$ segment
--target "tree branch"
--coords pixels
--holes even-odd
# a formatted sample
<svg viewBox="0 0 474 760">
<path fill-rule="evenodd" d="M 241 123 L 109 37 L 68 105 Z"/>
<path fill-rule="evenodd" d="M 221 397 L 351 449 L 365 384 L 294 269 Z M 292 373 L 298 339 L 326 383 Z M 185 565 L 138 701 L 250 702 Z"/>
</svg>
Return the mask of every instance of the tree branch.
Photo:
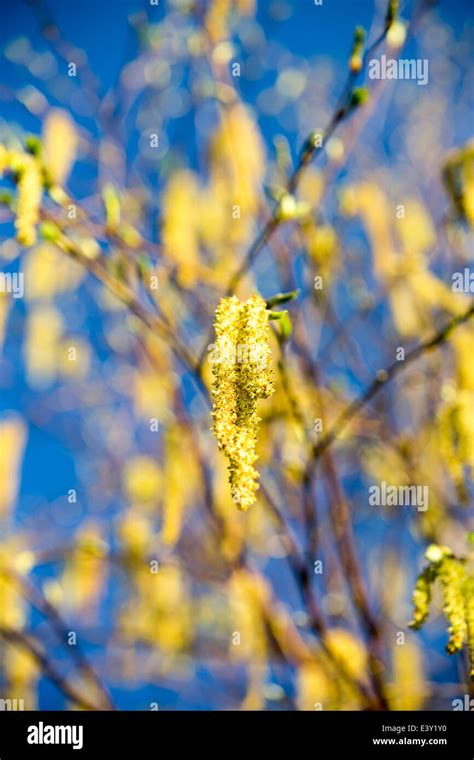
<svg viewBox="0 0 474 760">
<path fill-rule="evenodd" d="M 372 382 L 361 395 L 354 400 L 345 408 L 332 427 L 313 447 L 313 458 L 318 459 L 326 451 L 345 429 L 349 423 L 379 392 L 385 386 L 414 362 L 439 346 L 445 343 L 451 334 L 456 328 L 469 321 L 474 315 L 474 301 L 471 305 L 463 314 L 455 316 L 440 329 L 434 336 L 412 349 L 406 356 L 404 361 L 395 360 L 390 366 L 378 372 Z"/>
</svg>

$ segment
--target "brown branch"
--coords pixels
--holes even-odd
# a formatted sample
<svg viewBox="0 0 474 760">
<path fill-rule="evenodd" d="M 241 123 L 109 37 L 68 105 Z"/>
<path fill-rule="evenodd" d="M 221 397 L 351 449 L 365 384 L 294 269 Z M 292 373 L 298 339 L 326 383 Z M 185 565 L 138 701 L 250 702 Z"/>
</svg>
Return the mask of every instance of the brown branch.
<svg viewBox="0 0 474 760">
<path fill-rule="evenodd" d="M 66 642 L 69 631 L 59 612 L 36 588 L 36 587 L 25 578 L 13 571 L 7 571 L 2 569 L 2 574 L 12 582 L 18 585 L 22 594 L 51 624 L 62 644 Z M 93 667 L 78 645 L 71 647 L 67 647 L 68 651 L 75 662 L 78 668 L 82 672 L 95 683 L 97 689 L 104 699 L 105 709 L 112 710 L 116 709 L 109 692 L 101 680 Z"/>
<path fill-rule="evenodd" d="M 337 105 L 326 127 L 321 134 L 321 144 L 316 143 L 311 133 L 304 144 L 296 167 L 288 180 L 286 191 L 292 195 L 297 189 L 305 169 L 324 149 L 326 143 L 345 119 L 349 116 L 353 109 L 353 105 L 351 101 L 352 88 L 358 75 L 350 72 Z M 241 279 L 253 264 L 263 247 L 280 223 L 275 209 L 274 213 L 263 229 L 257 237 L 239 268 L 231 277 L 227 290 L 228 295 L 233 291 Z M 379 37 L 366 51 L 364 58 L 363 71 L 368 56 L 374 52 L 384 40 L 389 27 L 386 27 Z"/>
<path fill-rule="evenodd" d="M 34 638 L 20 631 L 1 626 L 0 629 L 0 636 L 7 642 L 27 650 L 35 659 L 44 675 L 61 691 L 65 697 L 75 703 L 78 707 L 88 710 L 100 710 L 102 706 L 98 706 L 85 697 L 66 679 L 61 676 Z"/>
<path fill-rule="evenodd" d="M 341 486 L 331 451 L 327 450 L 323 459 L 323 467 L 331 497 L 330 519 L 335 539 L 338 546 L 340 559 L 351 598 L 360 618 L 368 640 L 369 670 L 380 707 L 385 710 L 389 709 L 382 676 L 384 668 L 383 664 L 382 637 L 379 621 L 371 611 L 369 600 L 360 565 L 352 525 L 350 511 Z"/>
<path fill-rule="evenodd" d="M 307 611 L 310 627 L 318 639 L 322 650 L 335 669 L 344 679 L 355 687 L 369 709 L 375 710 L 386 709 L 386 704 L 379 694 L 372 692 L 367 684 L 349 672 L 345 664 L 332 651 L 328 637 L 328 629 L 312 586 L 308 563 L 300 551 L 296 540 L 281 511 L 267 489 L 261 483 L 261 490 L 264 497 L 285 536 L 285 545 L 288 551 L 288 560 L 296 582 L 298 586 Z"/>
<path fill-rule="evenodd" d="M 340 125 L 354 110 L 354 104 L 351 97 L 354 83 L 358 75 L 349 72 L 344 88 L 333 113 L 325 129 L 320 133 L 310 133 L 303 145 L 298 162 L 289 179 L 286 188 L 287 193 L 294 194 L 298 187 L 302 175 L 306 167 L 312 162 L 315 157 L 324 151 L 325 145 Z M 225 292 L 225 296 L 230 296 L 245 275 L 251 268 L 266 244 L 281 224 L 281 220 L 278 215 L 278 203 L 268 220 L 255 239 L 241 263 L 231 276 Z M 372 54 L 384 40 L 389 27 L 385 26 L 383 32 L 365 52 L 362 70 L 364 70 L 368 55 Z M 211 341 L 212 334 L 210 330 L 208 338 L 201 352 L 197 365 L 200 370 L 205 358 L 207 346 Z M 316 140 L 317 135 L 321 137 L 321 142 Z"/>
<path fill-rule="evenodd" d="M 169 344 L 172 351 L 181 362 L 187 371 L 191 371 L 195 378 L 201 392 L 207 398 L 207 389 L 202 378 L 202 370 L 189 351 L 187 347 L 173 330 L 165 318 L 151 312 L 143 306 L 131 288 L 111 275 L 98 258 L 92 259 L 85 255 L 77 245 L 62 233 L 58 239 L 53 241 L 58 247 L 76 261 L 84 266 L 97 280 L 130 309 L 133 314 L 154 334 L 164 338 Z"/>
<path fill-rule="evenodd" d="M 421 357 L 445 343 L 451 334 L 456 328 L 469 321 L 474 315 L 474 301 L 464 314 L 455 316 L 440 329 L 434 336 L 412 349 L 406 356 L 404 361 L 395 360 L 390 366 L 376 373 L 376 377 L 361 395 L 355 399 L 345 408 L 329 431 L 313 447 L 313 458 L 318 459 L 329 448 L 345 429 L 350 421 L 378 394 L 381 389 L 413 363 Z"/>
<path fill-rule="evenodd" d="M 359 562 L 350 517 L 350 512 L 339 482 L 336 469 L 330 451 L 326 451 L 323 461 L 324 472 L 332 500 L 330 512 L 332 529 L 340 552 L 341 563 L 352 600 L 361 620 L 368 639 L 369 670 L 373 685 L 377 709 L 387 710 L 388 706 L 382 676 L 383 671 L 380 627 L 378 621 L 372 613 Z M 308 438 L 309 432 L 302 409 L 291 388 L 283 355 L 278 364 L 282 385 L 289 401 L 291 412 Z M 311 468 L 306 466 L 303 478 L 303 493 L 304 523 L 309 541 L 314 527 L 315 511 L 311 499 L 311 477 L 314 460 L 310 458 Z M 306 595 L 310 594 L 310 603 L 313 595 L 309 574 L 310 561 L 303 561 L 300 580 Z M 319 624 L 325 626 L 322 620 Z"/>
</svg>

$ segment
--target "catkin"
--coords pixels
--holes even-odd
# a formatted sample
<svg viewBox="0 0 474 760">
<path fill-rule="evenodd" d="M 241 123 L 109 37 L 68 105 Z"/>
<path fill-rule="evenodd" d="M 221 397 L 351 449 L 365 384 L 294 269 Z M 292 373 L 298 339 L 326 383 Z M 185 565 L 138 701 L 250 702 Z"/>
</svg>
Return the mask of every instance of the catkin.
<svg viewBox="0 0 474 760">
<path fill-rule="evenodd" d="M 429 563 L 420 574 L 417 580 L 413 594 L 414 612 L 410 627 L 417 629 L 422 627 L 428 616 L 432 598 L 432 585 L 438 578 L 441 584 L 443 596 L 443 612 L 448 624 L 448 632 L 449 636 L 446 649 L 449 654 L 457 653 L 466 645 L 469 653 L 471 678 L 474 677 L 474 576 L 469 563 L 463 558 L 456 557 L 448 547 L 432 544 L 425 553 Z"/>
<path fill-rule="evenodd" d="M 464 601 L 463 586 L 465 578 L 465 569 L 463 564 L 458 559 L 448 557 L 441 561 L 439 575 L 442 584 L 444 600 L 444 604 L 443 609 L 445 616 L 449 623 L 448 634 L 449 632 L 449 639 L 446 648 L 450 654 L 460 651 L 467 638 L 467 630 L 466 613 Z"/>
<path fill-rule="evenodd" d="M 465 605 L 468 642 L 467 640 L 470 664 L 470 677 L 474 679 L 474 577 L 469 576 L 466 581 L 464 590 L 465 594 Z"/>
<path fill-rule="evenodd" d="M 232 499 L 239 509 L 246 510 L 255 502 L 258 474 L 253 466 L 257 458 L 255 451 L 260 420 L 256 411 L 258 399 L 269 397 L 273 391 L 268 321 L 265 301 L 257 295 L 242 303 L 235 297 L 222 299 L 216 310 L 216 341 L 214 354 L 212 395 L 214 399 L 213 418 L 213 431 L 219 446 L 229 460 L 229 478 Z"/>
<path fill-rule="evenodd" d="M 18 202 L 17 215 L 15 223 L 18 242 L 25 246 L 32 246 L 36 241 L 36 225 L 39 219 L 39 212 L 42 194 L 43 180 L 41 168 L 37 161 L 32 157 L 25 156 L 20 169 L 18 183 Z"/>
<path fill-rule="evenodd" d="M 431 566 L 427 566 L 420 574 L 417 580 L 413 593 L 413 604 L 414 608 L 412 621 L 410 624 L 411 627 L 417 629 L 421 627 L 428 618 L 430 605 L 432 596 L 432 584 L 436 577 Z"/>
</svg>

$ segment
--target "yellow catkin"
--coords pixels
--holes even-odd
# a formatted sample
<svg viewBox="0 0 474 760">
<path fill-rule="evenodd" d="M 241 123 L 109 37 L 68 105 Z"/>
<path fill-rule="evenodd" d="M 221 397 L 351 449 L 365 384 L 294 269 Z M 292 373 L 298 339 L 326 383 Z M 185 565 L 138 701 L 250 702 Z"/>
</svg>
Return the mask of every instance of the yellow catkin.
<svg viewBox="0 0 474 760">
<path fill-rule="evenodd" d="M 16 150 L 10 150 L 0 144 L 0 176 L 7 170 L 13 174 L 17 183 L 18 195 L 15 224 L 18 242 L 22 245 L 27 247 L 33 245 L 36 240 L 36 225 L 38 221 L 44 181 L 42 166 L 36 157 L 27 153 Z"/>
<path fill-rule="evenodd" d="M 9 151 L 2 145 L 0 145 L 0 176 L 8 169 L 9 165 Z"/>
<path fill-rule="evenodd" d="M 173 373 L 171 367 L 172 359 L 169 347 L 164 345 L 160 346 L 154 337 L 150 335 L 144 338 L 147 353 L 153 358 L 153 366 L 151 370 L 148 366 L 142 367 L 134 374 L 134 379 L 131 388 L 135 414 L 140 418 L 149 421 L 154 419 L 167 422 L 171 414 L 173 390 Z M 160 383 L 156 382 L 157 374 L 160 378 Z M 170 290 L 169 287 L 162 290 Z"/>
<path fill-rule="evenodd" d="M 0 518 L 6 518 L 11 512 L 16 500 L 23 456 L 26 440 L 26 428 L 22 420 L 15 416 L 0 422 Z"/>
<path fill-rule="evenodd" d="M 23 155 L 18 165 L 18 199 L 17 214 L 15 225 L 17 232 L 17 239 L 20 244 L 24 246 L 32 246 L 36 241 L 36 225 L 39 219 L 39 212 L 42 194 L 43 184 L 43 179 L 41 167 L 36 159 L 27 155 Z"/>
<path fill-rule="evenodd" d="M 67 112 L 61 109 L 52 109 L 45 120 L 43 132 L 44 159 L 49 178 L 55 183 L 62 185 L 67 178 L 75 157 L 78 143 L 78 135 L 74 124 Z"/>
<path fill-rule="evenodd" d="M 232 17 L 232 12 L 235 12 L 235 17 L 248 16 L 254 15 L 256 8 L 256 0 L 209 0 L 207 12 L 205 18 L 205 27 L 210 40 L 214 44 L 221 42 L 229 36 L 229 28 Z"/>
<path fill-rule="evenodd" d="M 17 569 L 15 566 L 15 557 L 18 555 L 21 548 L 16 541 L 11 541 L 0 544 L 0 608 L 2 612 L 1 624 L 6 628 L 13 629 L 22 629 L 26 624 L 28 617 L 28 610 L 26 602 L 18 583 L 13 581 L 11 574 L 12 569 Z"/>
<path fill-rule="evenodd" d="M 27 301 L 46 301 L 63 292 L 75 289 L 84 277 L 84 269 L 79 263 L 64 256 L 64 253 L 54 246 L 48 243 L 44 243 L 36 246 L 24 256 L 24 266 L 25 282 L 29 283 L 25 295 Z"/>
<path fill-rule="evenodd" d="M 10 300 L 7 293 L 0 293 L 0 352 L 2 351 L 5 340 L 7 323 L 10 309 Z"/>
<path fill-rule="evenodd" d="M 470 677 L 474 679 L 474 576 L 469 576 L 466 581 L 464 590 L 465 600 L 466 619 L 468 630 L 468 647 L 470 663 Z"/>
<path fill-rule="evenodd" d="M 198 274 L 199 251 L 197 229 L 199 213 L 199 187 L 195 176 L 192 172 L 185 170 L 178 170 L 171 177 L 164 192 L 162 201 L 163 215 L 163 222 L 162 233 L 164 256 L 177 267 L 177 278 L 181 286 L 185 288 L 191 288 L 195 285 Z"/>
<path fill-rule="evenodd" d="M 265 170 L 265 158 L 263 142 L 257 125 L 250 111 L 240 103 L 235 103 L 223 111 L 220 122 L 210 141 L 210 184 L 220 187 L 221 191 L 227 194 L 226 200 L 234 223 L 228 226 L 228 234 L 237 242 L 243 239 L 253 220 L 253 216 L 258 209 Z"/>
<path fill-rule="evenodd" d="M 460 307 L 459 298 L 445 282 L 430 271 L 429 251 L 436 239 L 435 232 L 431 218 L 426 208 L 416 200 L 408 198 L 403 202 L 404 214 L 394 225 L 391 215 L 389 201 L 376 185 L 365 182 L 352 189 L 342 206 L 348 214 L 358 213 L 361 217 L 371 245 L 374 265 L 374 274 L 387 286 L 394 324 L 400 334 L 406 336 L 415 336 L 432 323 L 431 311 L 441 306 L 455 314 Z"/>
<path fill-rule="evenodd" d="M 152 507 L 158 502 L 162 480 L 161 472 L 153 458 L 144 455 L 131 458 L 126 464 L 123 475 L 123 486 L 125 494 L 131 503 L 138 505 L 147 505 Z"/>
<path fill-rule="evenodd" d="M 64 327 L 62 318 L 58 310 L 52 307 L 41 304 L 30 311 L 27 326 L 26 342 L 24 348 L 25 358 L 29 383 L 35 387 L 45 387 L 53 381 L 57 373 L 60 341 L 62 337 Z"/>
<path fill-rule="evenodd" d="M 6 695 L 8 699 L 23 700 L 24 709 L 32 710 L 36 708 L 37 692 L 37 682 L 40 676 L 40 667 L 36 659 L 32 653 L 25 649 L 17 647 L 7 647 L 4 654 L 3 665 L 3 674 L 7 684 Z"/>
<path fill-rule="evenodd" d="M 216 44 L 227 37 L 228 33 L 228 21 L 232 6 L 232 0 L 211 0 L 205 19 L 205 27 L 212 43 Z"/>
<path fill-rule="evenodd" d="M 333 628 L 328 631 L 327 638 L 327 646 L 337 661 L 341 663 L 349 675 L 360 680 L 364 678 L 367 668 L 367 651 L 362 641 L 349 631 L 342 628 Z"/>
<path fill-rule="evenodd" d="M 322 654 L 304 663 L 299 667 L 298 678 L 298 710 L 359 709 L 360 705 L 358 694 L 350 680 L 341 679 L 333 667 L 332 661 Z M 367 669 L 367 653 L 364 644 L 349 631 L 341 628 L 335 628 L 328 631 L 326 642 L 328 649 L 335 660 L 343 666 L 351 678 L 361 681 L 365 680 Z"/>
<path fill-rule="evenodd" d="M 413 603 L 414 607 L 413 618 L 410 626 L 416 629 L 420 628 L 424 623 L 428 617 L 432 595 L 432 585 L 436 576 L 430 566 L 422 571 L 417 579 L 413 594 Z"/>
<path fill-rule="evenodd" d="M 256 8 L 256 0 L 235 0 L 235 4 L 237 12 L 245 16 L 251 16 L 255 14 Z"/>
<path fill-rule="evenodd" d="M 269 397 L 273 391 L 268 319 L 265 301 L 260 297 L 255 295 L 242 304 L 236 297 L 222 299 L 216 310 L 216 341 L 213 360 L 213 377 L 212 394 L 214 399 L 213 420 L 213 430 L 220 448 L 229 459 L 229 477 L 232 499 L 239 509 L 246 510 L 255 502 L 258 474 L 253 465 L 257 459 L 256 448 L 259 420 L 256 409 L 258 399 Z"/>
<path fill-rule="evenodd" d="M 160 565 L 159 570 L 155 575 L 147 564 L 139 563 L 133 576 L 136 592 L 123 609 L 120 619 L 120 626 L 123 636 L 129 641 L 141 640 L 156 645 L 166 657 L 162 667 L 169 668 L 173 662 L 167 658 L 186 650 L 191 640 L 192 632 L 191 606 L 185 579 L 180 568 L 174 565 Z"/>
<path fill-rule="evenodd" d="M 161 539 L 166 546 L 173 547 L 179 539 L 185 519 L 187 506 L 192 503 L 196 492 L 196 466 L 193 456 L 189 454 L 192 450 L 192 440 L 188 431 L 180 425 L 170 425 L 165 434 L 165 458 L 163 478 L 163 518 Z M 187 472 L 183 479 L 183 471 Z"/>
<path fill-rule="evenodd" d="M 449 632 L 449 639 L 447 645 L 447 651 L 451 654 L 460 650 L 467 639 L 467 630 L 466 611 L 464 601 L 463 587 L 465 579 L 465 569 L 463 564 L 458 560 L 453 557 L 447 557 L 441 563 L 439 575 L 443 589 L 444 602 L 443 611 L 449 623 L 448 634 Z"/>
<path fill-rule="evenodd" d="M 391 710 L 422 710 L 426 692 L 426 682 L 423 665 L 422 651 L 412 641 L 408 640 L 402 645 L 394 645 L 392 652 L 392 682 L 388 686 L 389 705 Z"/>
<path fill-rule="evenodd" d="M 298 671 L 297 684 L 298 700 L 297 698 L 298 709 L 301 711 L 319 711 L 329 704 L 333 695 L 333 686 L 327 672 L 319 661 L 310 661 L 301 665 Z"/>
<path fill-rule="evenodd" d="M 107 546 L 101 538 L 99 527 L 94 524 L 85 526 L 78 535 L 73 549 L 66 563 L 61 583 L 65 603 L 68 609 L 84 613 L 94 611 L 99 602 L 106 580 L 106 567 L 105 558 L 107 554 Z"/>
<path fill-rule="evenodd" d="M 230 650 L 232 658 L 256 664 L 265 662 L 267 655 L 267 636 L 262 604 L 266 601 L 267 588 L 249 571 L 240 569 L 233 572 L 228 585 L 228 590 L 232 619 L 232 637 Z"/>
<path fill-rule="evenodd" d="M 432 544 L 426 549 L 425 556 L 429 562 L 418 578 L 413 597 L 415 610 L 411 627 L 420 628 L 427 619 L 431 602 L 431 584 L 438 579 L 441 583 L 443 596 L 443 612 L 448 624 L 448 631 L 449 637 L 446 649 L 449 654 L 459 652 L 466 644 L 468 649 L 471 661 L 471 671 L 473 667 L 474 643 L 474 577 L 471 566 L 465 559 L 456 557 L 448 547 Z"/>
<path fill-rule="evenodd" d="M 129 510 L 120 521 L 117 527 L 117 533 L 126 562 L 132 563 L 144 560 L 150 550 L 153 535 L 150 523 L 150 519 L 146 516 L 139 513 L 135 510 Z"/>
<path fill-rule="evenodd" d="M 241 705 L 241 710 L 260 710 L 265 708 L 264 688 L 267 675 L 267 662 L 268 652 L 267 631 L 263 608 L 267 598 L 268 590 L 265 583 L 246 570 L 235 570 L 229 581 L 228 588 L 232 625 L 230 652 L 231 658 L 245 663 L 247 667 L 247 686 L 245 698 Z"/>
</svg>

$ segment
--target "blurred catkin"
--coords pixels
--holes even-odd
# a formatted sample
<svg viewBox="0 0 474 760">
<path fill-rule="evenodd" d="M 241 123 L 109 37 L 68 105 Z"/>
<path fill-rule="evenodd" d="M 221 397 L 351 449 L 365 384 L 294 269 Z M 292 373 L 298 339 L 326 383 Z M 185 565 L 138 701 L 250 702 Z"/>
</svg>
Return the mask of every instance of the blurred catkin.
<svg viewBox="0 0 474 760">
<path fill-rule="evenodd" d="M 36 240 L 36 235 L 35 226 L 39 218 L 39 208 L 41 200 L 42 190 L 42 177 L 40 167 L 34 159 L 23 165 L 18 182 L 18 207 L 16 223 L 17 235 L 18 240 L 22 245 L 29 246 L 33 244 Z"/>
<path fill-rule="evenodd" d="M 198 246 L 197 227 L 199 216 L 199 188 L 194 174 L 186 170 L 178 170 L 173 174 L 166 187 L 162 201 L 164 222 L 162 232 L 164 256 L 176 266 L 176 273 L 179 284 L 184 288 L 191 288 L 195 286 L 198 275 L 199 250 Z"/>
<path fill-rule="evenodd" d="M 36 241 L 36 225 L 39 219 L 39 213 L 43 189 L 43 170 L 40 162 L 37 157 L 25 152 L 14 150 L 9 150 L 0 145 L 0 176 L 6 171 L 10 171 L 13 175 L 17 184 L 18 194 L 15 225 L 18 242 L 24 246 L 32 246 Z"/>
<path fill-rule="evenodd" d="M 19 417 L 13 416 L 0 420 L 0 519 L 4 519 L 10 515 L 17 499 L 23 458 L 27 436 L 27 429 L 24 423 Z"/>
<path fill-rule="evenodd" d="M 65 182 L 69 174 L 75 158 L 79 140 L 75 125 L 67 111 L 60 109 L 52 109 L 46 117 L 43 128 L 43 135 L 44 157 L 49 181 L 60 186 Z"/>
</svg>

